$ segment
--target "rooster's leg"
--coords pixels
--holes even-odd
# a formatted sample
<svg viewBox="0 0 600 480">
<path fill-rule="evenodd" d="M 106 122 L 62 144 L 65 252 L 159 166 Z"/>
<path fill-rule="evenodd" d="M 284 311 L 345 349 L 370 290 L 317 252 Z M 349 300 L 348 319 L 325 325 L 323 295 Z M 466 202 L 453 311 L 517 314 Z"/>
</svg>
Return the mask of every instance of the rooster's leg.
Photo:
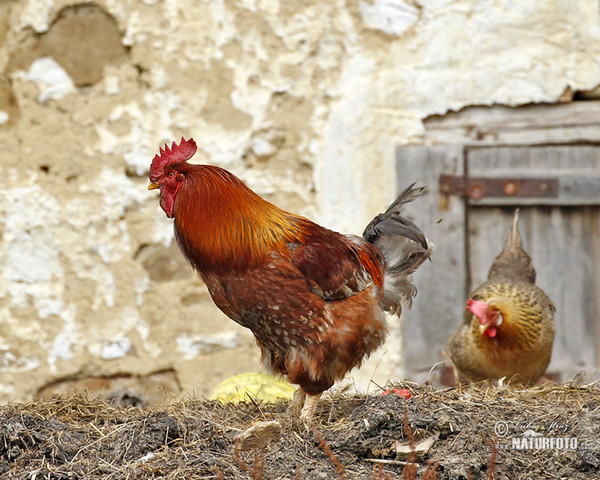
<svg viewBox="0 0 600 480">
<path fill-rule="evenodd" d="M 305 426 L 309 427 L 314 423 L 313 419 L 321 394 L 313 395 L 306 394 L 301 388 L 298 388 L 294 394 L 292 401 L 288 409 L 288 413 L 296 417 L 300 417 Z"/>
<path fill-rule="evenodd" d="M 293 415 L 300 415 L 300 414 L 305 403 L 306 393 L 299 387 L 294 393 L 293 398 L 289 407 L 287 411 Z"/>
<path fill-rule="evenodd" d="M 306 425 L 311 425 L 314 423 L 313 418 L 321 395 L 320 393 L 316 395 L 306 395 L 304 405 L 301 412 L 300 417 Z"/>
</svg>

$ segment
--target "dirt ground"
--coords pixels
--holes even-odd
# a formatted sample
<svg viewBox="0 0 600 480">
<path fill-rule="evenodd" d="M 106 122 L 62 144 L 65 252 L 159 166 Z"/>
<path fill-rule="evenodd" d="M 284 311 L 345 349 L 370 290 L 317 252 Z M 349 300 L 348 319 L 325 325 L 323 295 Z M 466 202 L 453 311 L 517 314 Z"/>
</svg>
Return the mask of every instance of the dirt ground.
<svg viewBox="0 0 600 480">
<path fill-rule="evenodd" d="M 370 479 L 508 479 L 515 480 L 600 478 L 600 387 L 596 385 L 547 385 L 525 390 L 476 386 L 463 386 L 443 390 L 433 386 L 406 384 L 394 386 L 410 390 L 410 399 L 394 393 L 353 396 L 335 394 L 321 401 L 316 418 L 316 433 L 291 420 L 286 413 L 287 403 L 267 404 L 251 401 L 236 405 L 192 399 L 150 409 L 112 405 L 83 394 L 34 403 L 0 406 L 0 479 L 56 479 Z M 255 436 L 242 433 L 252 426 L 251 432 L 265 430 Z"/>
</svg>

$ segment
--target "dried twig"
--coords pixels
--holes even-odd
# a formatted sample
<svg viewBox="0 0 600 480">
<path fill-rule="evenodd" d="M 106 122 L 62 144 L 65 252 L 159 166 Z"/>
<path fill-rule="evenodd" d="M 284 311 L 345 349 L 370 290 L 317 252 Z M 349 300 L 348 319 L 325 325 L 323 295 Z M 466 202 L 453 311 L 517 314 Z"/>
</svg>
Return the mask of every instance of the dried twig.
<svg viewBox="0 0 600 480">
<path fill-rule="evenodd" d="M 217 477 L 218 480 L 225 480 L 225 478 L 222 471 L 219 469 L 220 468 L 216 466 L 212 469 L 213 471 Z"/>
<path fill-rule="evenodd" d="M 244 461 L 241 457 L 239 449 L 239 438 L 235 438 L 234 443 L 234 457 L 238 465 L 242 470 L 247 472 L 250 471 L 250 468 Z"/>
<path fill-rule="evenodd" d="M 314 425 L 312 430 L 318 442 L 320 447 L 326 454 L 329 458 L 332 463 L 335 467 L 338 474 L 342 480 L 349 480 L 344 467 L 340 462 L 336 455 L 334 454 L 329 446 Z"/>
<path fill-rule="evenodd" d="M 409 455 L 408 460 L 403 470 L 403 480 L 415 480 L 417 475 L 416 453 L 413 433 L 409 427 L 407 410 L 406 403 L 404 406 L 404 413 L 403 424 L 404 432 L 408 440 L 410 449 L 411 450 Z"/>
<path fill-rule="evenodd" d="M 497 437 L 495 437 L 493 442 L 492 445 L 492 451 L 489 458 L 487 468 L 487 476 L 488 480 L 493 480 L 494 476 L 494 472 L 496 463 L 497 451 Z"/>
<path fill-rule="evenodd" d="M 255 454 L 253 468 L 251 474 L 251 478 L 254 480 L 263 480 L 264 476 L 264 471 L 265 463 L 264 458 L 260 452 Z"/>
<path fill-rule="evenodd" d="M 392 476 L 390 474 L 383 471 L 383 464 L 379 463 L 380 464 L 375 464 L 373 467 L 373 479 L 371 480 L 393 480 Z"/>
<path fill-rule="evenodd" d="M 426 469 L 422 476 L 422 480 L 437 480 L 437 470 L 439 466 L 439 462 L 435 462 L 432 460 L 430 460 Z"/>
</svg>

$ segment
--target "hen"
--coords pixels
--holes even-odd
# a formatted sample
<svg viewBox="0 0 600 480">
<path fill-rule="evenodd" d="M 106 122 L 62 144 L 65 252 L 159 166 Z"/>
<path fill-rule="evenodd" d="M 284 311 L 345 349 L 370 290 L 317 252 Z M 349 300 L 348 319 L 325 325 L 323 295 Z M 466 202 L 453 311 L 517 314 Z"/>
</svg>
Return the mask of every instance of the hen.
<svg viewBox="0 0 600 480">
<path fill-rule="evenodd" d="M 473 381 L 489 379 L 495 382 L 505 378 L 507 382 L 526 385 L 535 383 L 545 372 L 551 357 L 554 335 L 554 305 L 543 291 L 535 285 L 536 272 L 530 257 L 523 248 L 518 226 L 518 208 L 514 214 L 512 228 L 501 251 L 490 268 L 487 281 L 475 290 L 467 301 L 463 324 L 450 338 L 448 343 L 451 358 L 459 371 Z"/>
<path fill-rule="evenodd" d="M 305 421 L 311 421 L 319 396 L 382 344 L 386 334 L 386 311 L 399 313 L 403 302 L 409 305 L 416 291 L 411 275 L 432 253 L 433 247 L 419 227 L 399 214 L 402 205 L 420 196 L 425 188 L 408 187 L 385 213 L 379 215 L 365 228 L 364 237 L 340 234 L 322 227 L 303 217 L 284 211 L 261 198 L 230 172 L 218 166 L 186 164 L 196 151 L 195 141 L 182 139 L 179 145 L 166 146 L 153 159 L 149 173 L 149 190 L 160 188 L 160 205 L 169 218 L 174 218 L 175 237 L 184 255 L 203 279 L 217 307 L 233 320 L 252 331 L 261 350 L 263 363 L 270 371 L 287 377 L 289 381 L 299 385 L 293 406 Z"/>
</svg>

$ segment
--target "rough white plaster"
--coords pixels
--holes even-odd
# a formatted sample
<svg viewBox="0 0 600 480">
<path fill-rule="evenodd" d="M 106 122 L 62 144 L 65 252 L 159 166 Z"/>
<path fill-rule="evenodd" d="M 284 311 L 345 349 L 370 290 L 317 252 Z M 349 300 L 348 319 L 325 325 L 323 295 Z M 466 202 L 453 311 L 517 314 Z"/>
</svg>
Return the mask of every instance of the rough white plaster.
<svg viewBox="0 0 600 480">
<path fill-rule="evenodd" d="M 250 132 L 242 130 L 238 131 L 227 131 L 223 127 L 216 125 L 209 125 L 199 118 L 197 128 L 194 129 L 193 137 L 199 145 L 199 150 L 201 150 L 210 158 L 210 163 L 222 166 L 226 168 L 237 162 L 243 155 L 249 141 L 250 136 Z"/>
<path fill-rule="evenodd" d="M 309 203 L 310 197 L 306 191 L 305 185 L 300 184 L 294 177 L 292 170 L 286 170 L 276 175 L 267 175 L 263 172 L 254 170 L 247 170 L 240 172 L 239 177 L 253 190 L 260 195 L 269 195 L 278 192 L 286 192 L 293 193 L 304 199 Z"/>
<path fill-rule="evenodd" d="M 109 75 L 104 77 L 104 90 L 107 95 L 117 95 L 121 93 L 120 82 L 118 75 Z"/>
<path fill-rule="evenodd" d="M 148 340 L 150 333 L 150 327 L 146 321 L 142 318 L 138 318 L 136 322 L 136 326 L 135 327 L 140 337 L 144 342 Z"/>
<path fill-rule="evenodd" d="M 234 26 L 234 19 L 232 13 L 227 9 L 223 0 L 204 0 L 204 4 L 208 7 L 212 19 L 211 23 L 213 27 L 209 34 L 217 50 L 215 55 L 215 59 L 219 59 L 223 57 L 220 49 L 236 36 L 236 32 Z"/>
<path fill-rule="evenodd" d="M 266 157 L 272 155 L 277 151 L 274 145 L 266 139 L 259 137 L 255 137 L 252 141 L 252 149 L 253 153 L 259 157 Z"/>
<path fill-rule="evenodd" d="M 11 399 L 15 397 L 15 393 L 16 393 L 15 389 L 13 385 L 1 384 L 0 382 L 0 395 L 1 395 L 5 398 L 9 398 Z"/>
<path fill-rule="evenodd" d="M 40 363 L 39 359 L 35 357 L 18 357 L 8 349 L 0 348 L 0 372 L 11 373 L 15 374 L 33 370 L 39 367 Z"/>
<path fill-rule="evenodd" d="M 370 120 L 369 103 L 371 88 L 370 74 L 376 67 L 374 60 L 363 55 L 357 50 L 350 61 L 346 63 L 337 87 L 337 91 L 351 90 L 355 93 L 350 97 L 342 96 L 332 104 L 329 118 L 323 130 L 323 138 L 320 145 L 318 161 L 315 167 L 315 181 L 317 189 L 317 203 L 320 209 L 319 219 L 325 226 L 341 232 L 357 232 L 364 228 L 369 214 L 365 197 L 370 194 L 365 185 L 360 185 L 360 172 L 368 168 L 369 159 L 356 156 L 356 152 L 364 150 L 364 136 Z"/>
<path fill-rule="evenodd" d="M 94 127 L 100 140 L 96 147 L 104 154 L 117 154 L 122 155 L 128 165 L 133 168 L 138 175 L 147 173 L 150 161 L 156 152 L 159 141 L 156 137 L 156 132 L 160 132 L 163 138 L 173 138 L 172 126 L 175 122 L 174 113 L 180 109 L 181 101 L 175 93 L 156 91 L 148 91 L 144 97 L 143 102 L 131 102 L 124 104 L 117 104 L 108 117 Z M 127 121 L 130 127 L 128 133 L 124 135 L 115 134 L 111 128 L 111 124 L 123 120 Z"/>
<path fill-rule="evenodd" d="M 359 3 L 361 15 L 367 27 L 380 30 L 388 34 L 400 36 L 418 21 L 419 13 L 419 9 L 414 5 L 407 3 L 390 0 L 376 0 L 372 3 L 362 1 Z"/>
<path fill-rule="evenodd" d="M 125 33 L 122 39 L 122 45 L 130 47 L 136 44 L 142 44 L 146 42 L 147 36 L 143 33 L 138 32 L 142 28 L 140 19 L 140 15 L 136 10 L 128 16 L 127 20 L 127 24 Z"/>
<path fill-rule="evenodd" d="M 103 360 L 113 360 L 117 359 L 122 358 L 130 354 L 132 348 L 130 339 L 124 336 L 120 336 L 112 339 L 104 341 L 102 347 L 101 355 L 100 355 Z"/>
<path fill-rule="evenodd" d="M 136 298 L 136 306 L 140 307 L 143 303 L 143 298 L 144 294 L 149 290 L 150 286 L 150 279 L 146 276 L 135 282 L 134 287 Z"/>
<path fill-rule="evenodd" d="M 74 83 L 66 72 L 55 60 L 50 57 L 44 57 L 33 62 L 27 74 L 27 79 L 37 84 L 40 91 L 38 101 L 42 103 L 50 99 L 59 99 L 75 91 Z"/>
<path fill-rule="evenodd" d="M 73 245 L 65 253 L 71 262 L 70 266 L 79 278 L 93 281 L 96 287 L 90 308 L 97 310 L 103 306 L 111 307 L 115 306 L 116 284 L 115 273 L 109 265 L 117 263 L 124 257 L 131 254 L 131 238 L 124 217 L 129 209 L 137 209 L 148 200 L 146 188 L 131 181 L 123 172 L 104 167 L 94 181 L 79 185 L 79 191 L 94 201 L 86 202 L 70 202 L 62 208 L 63 220 L 60 238 L 66 243 Z"/>
<path fill-rule="evenodd" d="M 88 334 L 88 350 L 94 356 L 104 360 L 116 360 L 136 353 L 129 333 L 136 332 L 144 343 L 142 347 L 146 353 L 152 352 L 152 358 L 161 353 L 160 349 L 156 347 L 154 343 L 146 344 L 148 337 L 150 328 L 147 322 L 141 318 L 137 309 L 132 306 L 127 306 L 113 310 L 109 315 L 100 325 L 93 325 Z"/>
<path fill-rule="evenodd" d="M 122 218 L 128 209 L 140 207 L 147 199 L 147 188 L 134 183 L 127 177 L 123 171 L 119 171 L 109 168 L 103 168 L 97 179 L 90 184 L 81 184 L 80 191 L 85 194 L 95 193 L 101 201 L 100 205 L 93 204 L 93 212 L 87 212 L 92 216 L 86 218 L 89 225 L 92 218 L 106 219 L 105 234 L 108 233 L 108 238 L 117 240 L 116 242 L 112 241 L 101 245 L 99 241 L 90 239 L 89 243 L 92 248 L 97 250 L 103 247 L 110 253 L 109 258 L 104 259 L 107 263 L 119 260 L 123 254 L 130 252 L 130 243 L 126 225 Z M 93 234 L 88 238 L 93 238 L 97 236 L 96 228 L 100 229 L 100 225 L 93 224 Z"/>
<path fill-rule="evenodd" d="M 164 68 L 160 65 L 153 65 L 149 72 L 149 79 L 154 89 L 158 89 L 166 87 L 170 78 Z"/>
<path fill-rule="evenodd" d="M 7 112 L 0 110 L 0 125 L 2 125 L 8 122 L 10 118 L 10 116 Z"/>
<path fill-rule="evenodd" d="M 240 345 L 239 333 L 234 331 L 224 331 L 209 335 L 191 335 L 188 333 L 183 333 L 176 338 L 176 343 L 179 350 L 187 360 L 202 354 L 225 348 L 229 349 L 237 347 Z"/>
<path fill-rule="evenodd" d="M 43 33 L 48 29 L 50 18 L 54 4 L 54 0 L 29 0 L 20 16 L 20 29 L 31 27 L 38 33 Z"/>
<path fill-rule="evenodd" d="M 57 369 L 56 364 L 57 360 L 71 360 L 74 356 L 73 347 L 79 342 L 81 344 L 82 336 L 79 332 L 79 328 L 77 324 L 76 317 L 77 311 L 75 305 L 69 304 L 60 315 L 64 323 L 63 327 L 58 334 L 54 337 L 48 350 L 48 354 L 47 361 L 52 371 L 56 373 Z"/>
<path fill-rule="evenodd" d="M 235 75 L 234 80 L 241 76 L 243 79 L 237 80 L 239 84 L 231 95 L 231 99 L 234 106 L 238 109 L 251 115 L 252 117 L 252 128 L 259 128 L 264 124 L 266 111 L 272 94 L 271 90 L 261 85 L 250 85 L 251 82 L 248 82 L 248 77 L 258 70 L 251 69 L 247 71 L 243 71 L 243 75 Z"/>
<path fill-rule="evenodd" d="M 153 220 L 154 225 L 150 227 L 153 241 L 156 243 L 162 244 L 167 247 L 174 241 L 174 231 L 173 220 L 166 217 L 163 211 L 159 207 L 154 209 Z M 158 206 L 158 199 L 154 205 Z"/>
<path fill-rule="evenodd" d="M 585 60 L 599 57 L 600 44 L 597 40 L 600 33 L 597 25 L 587 24 L 599 13 L 581 16 L 587 2 L 582 2 L 578 8 L 563 9 L 560 2 L 538 2 L 531 0 L 514 3 L 507 0 L 503 2 L 428 2 L 423 5 L 423 18 L 413 36 L 406 42 L 391 44 L 381 69 L 382 85 L 390 106 L 419 112 L 419 117 L 459 109 L 466 105 L 478 104 L 485 105 L 500 104 L 517 105 L 530 102 L 555 101 L 567 87 L 589 89 L 596 85 L 600 69 L 599 62 Z M 580 40 L 583 30 L 587 39 L 585 48 Z"/>
<path fill-rule="evenodd" d="M 56 252 L 61 250 L 55 229 L 59 222 L 60 207 L 56 199 L 41 189 L 38 184 L 19 188 L 0 190 L 0 221 L 3 225 L 2 238 L 3 242 L 0 246 L 0 261 L 3 266 L 0 279 L 0 298 L 10 297 L 10 304 L 16 307 L 24 308 L 33 303 L 41 318 L 60 313 L 63 307 L 63 270 Z"/>
</svg>

